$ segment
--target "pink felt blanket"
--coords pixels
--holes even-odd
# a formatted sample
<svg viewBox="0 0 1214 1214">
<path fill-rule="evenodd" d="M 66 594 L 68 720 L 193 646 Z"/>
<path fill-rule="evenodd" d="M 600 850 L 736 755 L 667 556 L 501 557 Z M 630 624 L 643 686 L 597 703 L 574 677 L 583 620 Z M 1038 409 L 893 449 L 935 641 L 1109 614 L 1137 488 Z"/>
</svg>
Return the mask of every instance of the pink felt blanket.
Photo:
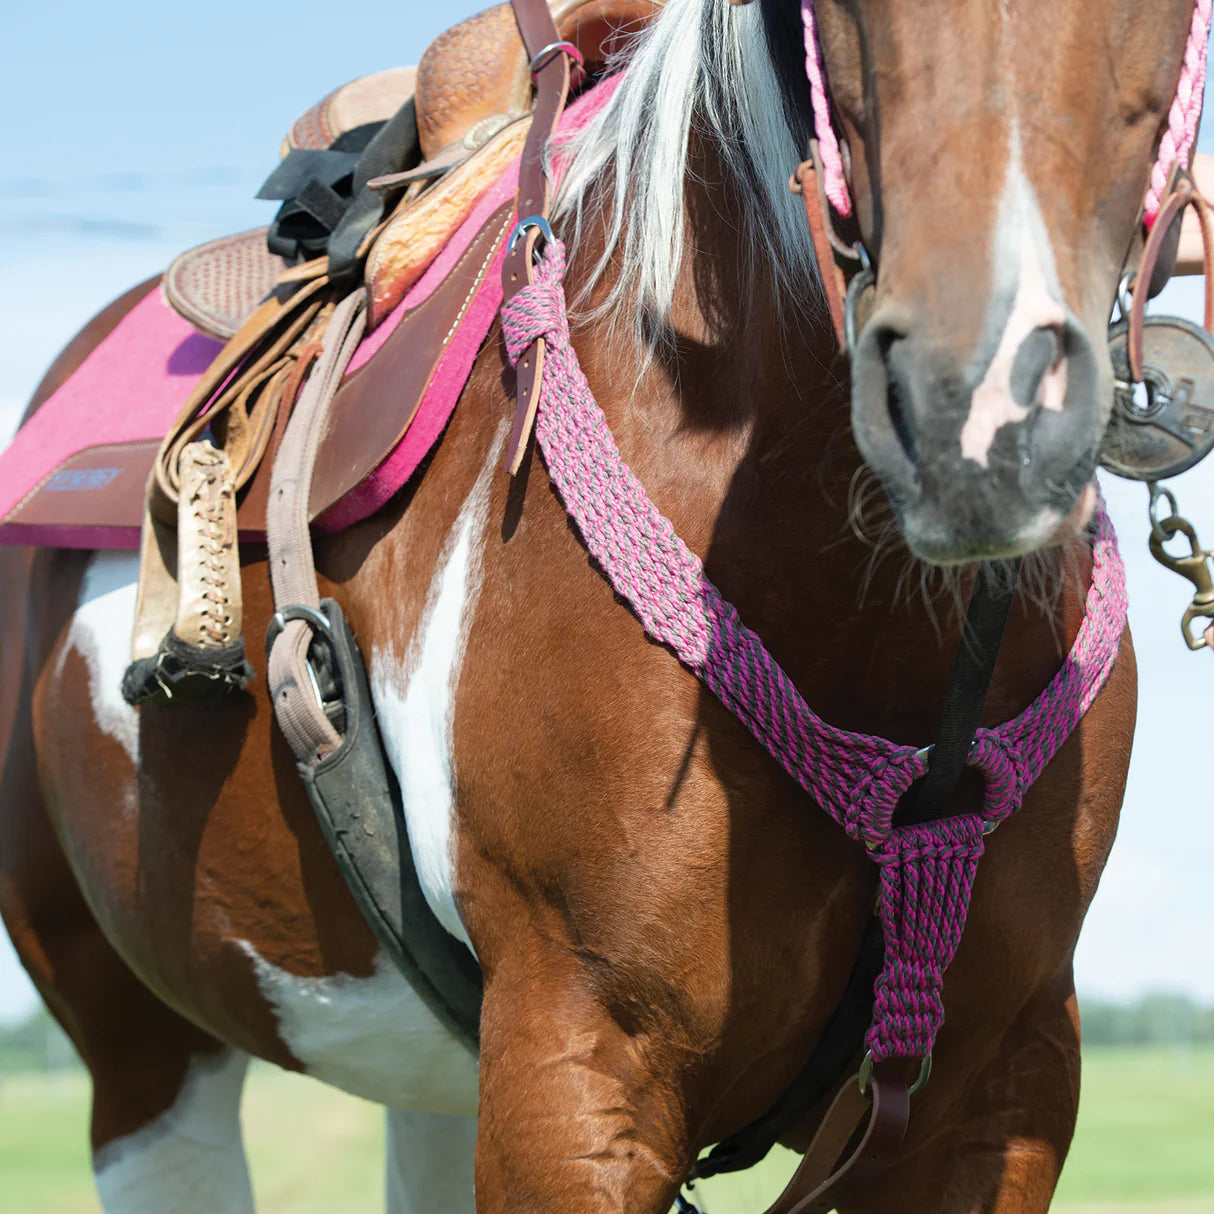
<svg viewBox="0 0 1214 1214">
<path fill-rule="evenodd" d="M 88 548 L 138 547 L 139 502 L 160 440 L 222 346 L 198 334 L 166 304 L 159 290 L 154 290 L 127 315 L 21 429 L 0 457 L 0 542 Z M 501 304 L 503 247 L 444 353 L 415 418 L 399 445 L 369 476 L 326 512 L 317 525 L 328 532 L 342 529 L 373 513 L 407 482 L 444 429 Z M 517 191 L 517 162 L 490 188 L 444 250 L 398 306 L 361 345 L 350 366 L 351 373 L 371 360 L 406 314 L 429 297 L 487 221 Z M 613 94 L 618 78 L 600 84 L 571 105 L 560 126 L 562 136 L 584 126 Z M 98 510 L 103 490 L 107 505 Z"/>
</svg>

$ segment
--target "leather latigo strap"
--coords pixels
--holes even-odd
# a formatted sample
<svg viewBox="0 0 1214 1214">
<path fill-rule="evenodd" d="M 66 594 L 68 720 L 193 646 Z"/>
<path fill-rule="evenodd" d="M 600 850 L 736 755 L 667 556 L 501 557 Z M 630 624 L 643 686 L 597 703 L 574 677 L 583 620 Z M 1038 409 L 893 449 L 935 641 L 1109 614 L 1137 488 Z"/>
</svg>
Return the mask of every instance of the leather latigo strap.
<svg viewBox="0 0 1214 1214">
<path fill-rule="evenodd" d="M 866 1091 L 861 1088 L 858 1074 L 844 1081 L 788 1186 L 766 1214 L 828 1214 L 837 1205 L 843 1184 L 861 1184 L 886 1162 L 903 1140 L 909 1117 L 910 1088 L 899 1073 L 899 1062 L 876 1064 Z M 854 1148 L 847 1150 L 857 1133 L 861 1135 Z"/>
<path fill-rule="evenodd" d="M 1197 215 L 1203 243 L 1204 309 L 1204 326 L 1209 331 L 1214 332 L 1214 230 L 1211 220 L 1210 205 L 1200 192 L 1188 171 L 1176 164 L 1171 174 L 1165 197 L 1145 245 L 1133 283 L 1132 304 L 1129 318 L 1127 347 L 1131 373 L 1135 382 L 1141 382 L 1143 374 L 1143 331 L 1148 298 L 1156 293 L 1153 287 L 1157 269 L 1168 257 L 1169 250 L 1174 255 L 1181 220 L 1187 208 L 1192 207 Z"/>
<path fill-rule="evenodd" d="M 571 79 L 570 55 L 559 49 L 560 35 L 545 0 L 511 0 L 521 39 L 535 69 L 536 107 L 520 161 L 517 215 L 520 222 L 533 218 L 547 220 L 550 200 L 550 185 L 545 169 L 545 152 L 567 104 Z M 545 341 L 538 337 L 519 360 L 516 369 L 516 413 L 507 449 L 506 470 L 513 476 L 521 464 L 538 405 L 544 365 Z M 542 231 L 534 225 L 517 234 L 508 248 L 503 267 L 503 299 L 508 301 L 533 282 L 533 256 Z"/>
<path fill-rule="evenodd" d="M 338 304 L 324 336 L 321 351 L 296 404 L 275 461 L 267 513 L 267 539 L 270 573 L 277 614 L 269 646 L 268 677 L 273 707 L 280 726 L 298 762 L 311 763 L 339 746 L 341 739 L 318 700 L 309 666 L 309 649 L 315 629 L 323 620 L 309 528 L 309 505 L 314 467 L 333 397 L 366 327 L 366 293 L 356 290 Z"/>
</svg>

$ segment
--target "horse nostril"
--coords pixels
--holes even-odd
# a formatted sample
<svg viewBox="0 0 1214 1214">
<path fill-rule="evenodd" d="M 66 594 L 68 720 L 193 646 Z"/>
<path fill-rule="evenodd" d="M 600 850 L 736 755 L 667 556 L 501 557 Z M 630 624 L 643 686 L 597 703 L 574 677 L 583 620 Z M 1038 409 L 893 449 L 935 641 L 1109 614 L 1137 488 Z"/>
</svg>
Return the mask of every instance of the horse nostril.
<svg viewBox="0 0 1214 1214">
<path fill-rule="evenodd" d="M 876 334 L 876 341 L 886 373 L 886 405 L 891 427 L 904 453 L 913 465 L 919 464 L 916 441 L 909 421 L 910 397 L 908 379 L 909 368 L 905 366 L 905 335 L 892 329 L 883 329 Z"/>
<path fill-rule="evenodd" d="M 1016 404 L 1031 409 L 1039 406 L 1059 412 L 1065 403 L 1066 389 L 1066 353 L 1064 335 L 1060 326 L 1045 326 L 1032 331 L 1021 345 L 1013 362 L 1010 379 L 1011 397 Z"/>
</svg>

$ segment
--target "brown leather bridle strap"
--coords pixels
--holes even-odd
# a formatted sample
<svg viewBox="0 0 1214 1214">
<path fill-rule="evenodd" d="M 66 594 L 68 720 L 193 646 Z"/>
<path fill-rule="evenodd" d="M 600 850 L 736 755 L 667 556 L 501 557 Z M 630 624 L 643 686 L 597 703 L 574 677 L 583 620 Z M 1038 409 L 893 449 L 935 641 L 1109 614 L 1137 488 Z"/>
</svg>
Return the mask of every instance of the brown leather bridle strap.
<svg viewBox="0 0 1214 1214">
<path fill-rule="evenodd" d="M 892 1153 L 904 1139 L 909 1116 L 910 1101 L 909 1086 L 897 1072 L 902 1064 L 893 1062 L 875 1065 L 867 1094 L 861 1089 L 858 1075 L 852 1074 L 844 1081 L 788 1186 L 766 1214 L 827 1214 L 837 1206 L 841 1185 L 863 1183 Z M 863 1128 L 855 1147 L 848 1153 L 847 1146 Z"/>
<path fill-rule="evenodd" d="M 810 140 L 810 158 L 800 164 L 790 179 L 789 186 L 792 191 L 801 195 L 820 276 L 836 338 L 841 349 L 846 349 L 846 277 L 839 263 L 840 258 L 860 264 L 857 254 L 843 243 L 834 231 L 829 202 L 825 195 L 820 167 L 817 140 Z"/>
<path fill-rule="evenodd" d="M 1131 374 L 1135 382 L 1141 382 L 1143 373 L 1143 333 L 1149 288 L 1162 252 L 1168 246 L 1173 227 L 1187 207 L 1193 206 L 1198 218 L 1203 240 L 1204 308 L 1204 323 L 1207 330 L 1214 332 L 1214 233 L 1211 223 L 1210 206 L 1186 170 L 1178 164 L 1173 171 L 1167 192 L 1146 244 L 1134 279 L 1127 342 Z"/>
<path fill-rule="evenodd" d="M 531 219 L 548 220 L 550 188 L 545 166 L 546 149 L 564 111 L 571 82 L 571 56 L 565 49 L 545 0 L 512 0 L 513 11 L 525 49 L 532 63 L 536 94 L 536 108 L 520 160 L 517 217 L 521 224 Z M 506 456 L 506 470 L 513 476 L 519 469 L 533 423 L 540 393 L 544 365 L 545 343 L 541 336 L 524 353 L 516 365 L 516 412 Z M 503 270 L 503 298 L 506 303 L 532 282 L 533 257 L 542 231 L 536 226 L 517 229 L 507 250 Z"/>
</svg>

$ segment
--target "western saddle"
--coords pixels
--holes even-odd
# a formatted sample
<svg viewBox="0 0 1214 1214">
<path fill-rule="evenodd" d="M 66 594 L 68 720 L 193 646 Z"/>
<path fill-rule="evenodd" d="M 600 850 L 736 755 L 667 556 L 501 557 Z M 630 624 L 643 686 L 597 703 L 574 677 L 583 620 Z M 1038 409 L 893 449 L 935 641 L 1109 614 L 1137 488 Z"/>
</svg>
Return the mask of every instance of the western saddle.
<svg viewBox="0 0 1214 1214">
<path fill-rule="evenodd" d="M 519 217 L 547 215 L 548 191 L 543 164 L 545 147 L 567 97 L 574 57 L 582 64 L 579 83 L 592 83 L 660 7 L 660 0 L 518 0 L 482 12 L 437 37 L 416 67 L 392 69 L 343 85 L 295 120 L 282 145 L 282 159 L 259 193 L 282 203 L 270 227 L 212 241 L 175 259 L 162 285 L 168 302 L 198 329 L 227 343 L 164 438 L 149 482 L 141 548 L 140 583 L 132 659 L 122 689 L 130 703 L 223 692 L 253 677 L 244 652 L 237 521 L 266 514 L 277 455 L 295 405 L 333 337 L 333 317 L 350 297 L 359 296 L 362 329 L 372 329 L 392 313 L 498 178 L 521 157 Z M 538 394 L 538 375 L 519 386 L 519 417 L 512 440 L 516 467 Z M 358 451 L 356 463 L 369 472 L 388 454 L 383 449 Z M 525 241 L 528 278 L 535 233 Z"/>
</svg>

